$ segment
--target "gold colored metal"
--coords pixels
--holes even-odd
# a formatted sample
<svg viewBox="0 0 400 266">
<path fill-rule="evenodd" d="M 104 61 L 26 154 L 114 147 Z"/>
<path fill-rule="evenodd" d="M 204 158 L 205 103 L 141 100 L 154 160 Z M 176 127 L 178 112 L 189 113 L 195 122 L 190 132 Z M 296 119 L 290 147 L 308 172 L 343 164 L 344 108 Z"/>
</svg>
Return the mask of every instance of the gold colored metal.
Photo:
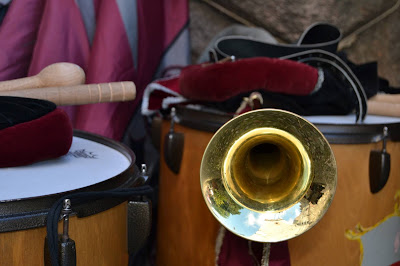
<svg viewBox="0 0 400 266">
<path fill-rule="evenodd" d="M 228 151 L 223 163 L 222 176 L 223 183 L 229 195 L 238 203 L 244 207 L 252 209 L 256 211 L 274 211 L 286 209 L 300 200 L 305 194 L 311 182 L 310 176 L 311 168 L 310 160 L 301 142 L 292 135 L 284 131 L 274 128 L 263 127 L 251 130 L 240 137 L 234 142 Z"/>
<path fill-rule="evenodd" d="M 297 115 L 286 111 L 270 109 L 262 109 L 243 114 L 229 121 L 215 134 L 209 143 L 203 156 L 200 172 L 201 185 L 204 198 L 211 212 L 227 229 L 240 236 L 250 240 L 262 242 L 276 242 L 285 240 L 295 237 L 308 230 L 319 221 L 327 210 L 333 198 L 336 187 L 336 163 L 330 146 L 320 131 L 309 122 Z"/>
</svg>

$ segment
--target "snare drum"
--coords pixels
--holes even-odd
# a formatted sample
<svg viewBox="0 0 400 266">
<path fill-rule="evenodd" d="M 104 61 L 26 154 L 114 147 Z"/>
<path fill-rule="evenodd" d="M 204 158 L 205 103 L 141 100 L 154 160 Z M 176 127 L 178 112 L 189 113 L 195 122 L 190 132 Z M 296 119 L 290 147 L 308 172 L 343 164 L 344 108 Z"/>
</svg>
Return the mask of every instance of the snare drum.
<svg viewBox="0 0 400 266">
<path fill-rule="evenodd" d="M 97 191 L 99 192 L 116 188 L 128 188 L 142 185 L 142 181 L 135 163 L 135 156 L 128 148 L 117 142 L 97 135 L 76 131 L 68 154 L 57 159 L 40 162 L 26 166 L 0 169 L 0 178 L 1 182 L 0 191 L 0 265 L 44 265 L 44 243 L 46 235 L 45 225 L 48 211 L 54 202 L 58 199 L 74 192 Z M 78 206 L 72 206 L 72 210 L 79 218 L 71 216 L 69 224 L 69 236 L 76 242 L 76 253 L 78 265 L 128 265 L 127 236 L 127 204 L 122 204 L 125 200 L 102 199 Z M 149 224 L 149 217 L 143 217 L 143 222 Z"/>
<path fill-rule="evenodd" d="M 338 174 L 338 185 L 331 207 L 319 223 L 307 232 L 296 238 L 289 240 L 289 246 L 291 265 L 315 265 L 316 263 L 324 265 L 358 265 L 363 257 L 360 241 L 349 240 L 345 233 L 353 229 L 359 224 L 366 228 L 374 226 L 393 213 L 395 203 L 394 198 L 396 191 L 400 190 L 400 165 L 396 163 L 400 155 L 400 119 L 387 117 L 368 116 L 364 124 L 355 124 L 355 117 L 350 115 L 337 117 L 305 117 L 319 128 L 331 144 L 337 162 Z M 158 220 L 157 265 L 215 265 L 215 245 L 220 225 L 208 210 L 200 190 L 199 175 L 201 160 L 205 149 L 214 132 L 225 122 L 229 120 L 229 116 L 211 114 L 179 107 L 177 111 L 179 124 L 175 126 L 175 131 L 184 133 L 184 143 L 183 154 L 179 174 L 173 173 L 165 162 L 166 157 L 161 160 Z M 381 150 L 384 126 L 388 128 L 387 149 L 392 161 L 389 178 L 383 189 L 376 193 L 370 192 L 369 175 L 369 159 L 371 150 Z M 162 134 L 167 134 L 169 130 L 169 122 L 163 121 Z"/>
</svg>

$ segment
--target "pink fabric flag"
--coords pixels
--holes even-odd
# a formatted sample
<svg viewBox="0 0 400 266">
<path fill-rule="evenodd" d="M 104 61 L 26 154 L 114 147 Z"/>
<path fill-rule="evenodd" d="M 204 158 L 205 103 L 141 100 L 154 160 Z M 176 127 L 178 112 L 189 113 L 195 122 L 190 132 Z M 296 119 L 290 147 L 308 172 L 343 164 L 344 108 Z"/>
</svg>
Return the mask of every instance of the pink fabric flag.
<svg viewBox="0 0 400 266">
<path fill-rule="evenodd" d="M 175 7 L 180 7 L 172 13 L 165 13 L 172 11 L 170 1 L 158 0 L 157 3 L 146 1 L 137 1 L 137 27 L 136 32 L 126 32 L 126 27 L 120 13 L 120 8 L 116 1 L 98 1 L 95 6 L 98 11 L 96 30 L 91 53 L 87 77 L 87 82 L 91 83 L 132 80 L 136 83 L 137 94 L 135 102 L 117 103 L 108 103 L 89 105 L 77 107 L 79 115 L 76 125 L 77 128 L 103 135 L 117 140 L 121 138 L 133 114 L 142 98 L 145 86 L 152 80 L 165 51 L 188 20 L 187 1 L 173 1 Z M 137 49 L 137 59 L 133 53 L 128 40 L 128 34 L 138 34 L 137 43 L 133 43 L 133 49 Z M 167 19 L 167 15 L 171 15 L 173 19 Z"/>
<path fill-rule="evenodd" d="M 95 35 L 93 41 L 87 74 L 87 83 L 95 83 L 134 80 L 135 71 L 126 32 L 119 11 L 117 4 L 114 0 L 108 0 L 99 2 Z M 76 107 L 79 114 L 76 124 L 76 128 L 92 132 L 119 140 L 122 136 L 132 114 L 134 109 L 133 102 L 125 102 L 123 103 L 105 103 L 80 106 Z"/>
<path fill-rule="evenodd" d="M 53 0 L 14 0 L 0 29 L 0 80 L 12 79 L 26 76 L 29 68 L 29 75 L 36 74 L 47 65 L 57 62 L 69 62 L 78 64 L 85 70 L 87 77 L 87 83 L 94 83 L 120 81 L 134 81 L 137 88 L 137 96 L 135 101 L 123 103 L 107 103 L 68 107 L 64 107 L 71 119 L 74 128 L 100 134 L 115 139 L 120 140 L 134 112 L 141 101 L 145 86 L 153 80 L 156 72 L 172 60 L 162 60 L 165 54 L 176 40 L 188 21 L 188 4 L 186 0 L 157 0 L 153 1 L 137 0 L 94 0 L 90 3 L 72 0 L 57 1 Z M 87 28 L 89 24 L 93 26 L 94 35 L 92 45 L 87 35 Z M 82 12 L 79 8 L 84 6 L 92 8 L 91 12 Z M 180 50 L 182 54 L 188 54 L 189 45 Z M 85 14 L 94 14 L 92 24 L 89 17 L 81 18 Z"/>
<path fill-rule="evenodd" d="M 28 72 L 29 66 L 31 62 L 32 55 L 44 7 L 45 0 L 13 0 L 0 27 L 0 81 L 26 77 Z"/>
<path fill-rule="evenodd" d="M 52 0 L 46 0 L 43 14 L 40 25 L 40 28 L 36 38 L 37 39 L 32 58 L 29 70 L 29 76 L 36 74 L 49 65 L 58 62 L 66 62 L 75 63 L 87 71 L 87 67 L 90 53 L 90 49 L 85 27 L 82 20 L 79 9 L 74 0 L 66 0 L 62 1 Z M 73 126 L 75 126 L 77 115 L 75 107 L 61 107 L 66 111 L 70 118 Z"/>
<path fill-rule="evenodd" d="M 66 0 L 62 1 L 54 0 L 47 0 L 44 10 L 35 46 L 31 64 L 29 70 L 29 76 L 34 75 L 41 71 L 44 67 L 57 62 L 69 62 L 74 63 L 86 70 L 90 51 L 89 44 L 85 28 L 81 18 L 79 9 L 74 0 Z"/>
</svg>

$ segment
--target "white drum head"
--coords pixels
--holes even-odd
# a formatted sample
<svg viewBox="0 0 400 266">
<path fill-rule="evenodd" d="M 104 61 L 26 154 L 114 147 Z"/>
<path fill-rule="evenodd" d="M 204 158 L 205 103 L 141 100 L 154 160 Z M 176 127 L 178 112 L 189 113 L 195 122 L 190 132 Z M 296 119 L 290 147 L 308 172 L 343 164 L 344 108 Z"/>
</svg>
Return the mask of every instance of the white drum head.
<svg viewBox="0 0 400 266">
<path fill-rule="evenodd" d="M 132 159 L 119 151 L 103 144 L 84 138 L 74 136 L 71 148 L 68 154 L 57 159 L 40 162 L 26 166 L 7 168 L 0 168 L 0 175 L 1 184 L 0 189 L 0 201 L 7 201 L 37 197 L 70 191 L 82 188 L 102 182 L 114 177 L 126 170 L 131 165 Z"/>
<path fill-rule="evenodd" d="M 360 125 L 387 124 L 400 123 L 400 118 L 394 117 L 381 116 L 371 115 L 367 115 L 364 121 L 356 124 L 355 121 L 356 118 L 354 114 L 349 114 L 351 115 L 335 116 L 305 116 L 303 117 L 312 123 L 317 124 L 323 124 L 352 125 L 350 124 L 356 125 Z"/>
</svg>

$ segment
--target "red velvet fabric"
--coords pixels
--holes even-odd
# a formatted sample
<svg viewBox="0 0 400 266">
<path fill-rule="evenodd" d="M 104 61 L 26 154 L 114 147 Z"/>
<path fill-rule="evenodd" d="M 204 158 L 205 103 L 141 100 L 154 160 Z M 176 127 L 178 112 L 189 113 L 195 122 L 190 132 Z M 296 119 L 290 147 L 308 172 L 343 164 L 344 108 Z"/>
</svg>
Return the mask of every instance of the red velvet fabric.
<svg viewBox="0 0 400 266">
<path fill-rule="evenodd" d="M 61 109 L 58 108 L 53 111 L 37 119 L 0 130 L 0 167 L 12 167 L 31 164 L 35 162 L 59 157 L 66 154 L 69 150 L 71 146 L 73 133 L 71 123 L 66 113 Z"/>
<path fill-rule="evenodd" d="M 183 69 L 180 78 L 180 89 L 181 95 L 189 99 L 204 101 L 223 101 L 228 99 L 241 93 L 262 89 L 272 92 L 294 95 L 308 95 L 313 91 L 318 80 L 318 70 L 311 66 L 294 61 L 274 58 L 259 57 L 257 58 L 242 59 L 234 62 L 229 62 L 210 64 L 192 65 Z"/>
</svg>

